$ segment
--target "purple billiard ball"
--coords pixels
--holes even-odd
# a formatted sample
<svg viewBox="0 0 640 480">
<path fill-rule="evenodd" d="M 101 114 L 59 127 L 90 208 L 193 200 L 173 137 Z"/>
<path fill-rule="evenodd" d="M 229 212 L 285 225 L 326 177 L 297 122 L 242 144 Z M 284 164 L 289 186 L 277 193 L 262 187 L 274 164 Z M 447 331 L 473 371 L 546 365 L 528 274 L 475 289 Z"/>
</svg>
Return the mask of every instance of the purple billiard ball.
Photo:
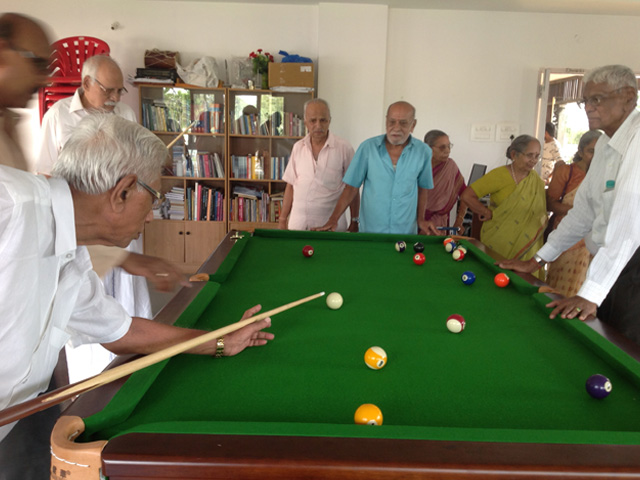
<svg viewBox="0 0 640 480">
<path fill-rule="evenodd" d="M 586 389 L 589 394 L 594 398 L 598 399 L 602 399 L 608 396 L 612 389 L 612 385 L 609 379 L 603 375 L 599 374 L 595 374 L 587 379 L 586 384 Z"/>
</svg>

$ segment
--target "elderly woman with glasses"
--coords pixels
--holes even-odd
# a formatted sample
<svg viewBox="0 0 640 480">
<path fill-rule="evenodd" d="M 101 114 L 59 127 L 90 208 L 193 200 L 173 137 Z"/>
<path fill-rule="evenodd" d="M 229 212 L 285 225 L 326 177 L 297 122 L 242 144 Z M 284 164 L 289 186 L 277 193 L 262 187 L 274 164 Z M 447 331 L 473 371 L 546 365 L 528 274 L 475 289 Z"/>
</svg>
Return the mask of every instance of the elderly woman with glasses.
<svg viewBox="0 0 640 480">
<path fill-rule="evenodd" d="M 473 212 L 477 214 L 483 223 L 480 239 L 485 245 L 508 259 L 529 260 L 543 244 L 543 235 L 547 220 L 546 204 L 544 183 L 534 169 L 540 157 L 541 146 L 537 139 L 528 135 L 521 135 L 514 140 L 507 150 L 506 155 L 511 164 L 494 169 L 465 189 L 461 197 Z M 485 206 L 479 199 L 487 195 L 491 196 L 489 206 Z M 539 278 L 544 279 L 544 270 L 538 272 Z"/>
<path fill-rule="evenodd" d="M 429 190 L 425 213 L 425 220 L 433 222 L 435 227 L 450 227 L 450 213 L 466 186 L 464 179 L 453 159 L 449 157 L 453 145 L 445 132 L 438 130 L 431 130 L 424 136 L 424 142 L 432 148 L 432 172 L 434 188 Z M 460 202 L 455 222 L 452 226 L 461 230 L 467 206 L 464 202 Z"/>
</svg>

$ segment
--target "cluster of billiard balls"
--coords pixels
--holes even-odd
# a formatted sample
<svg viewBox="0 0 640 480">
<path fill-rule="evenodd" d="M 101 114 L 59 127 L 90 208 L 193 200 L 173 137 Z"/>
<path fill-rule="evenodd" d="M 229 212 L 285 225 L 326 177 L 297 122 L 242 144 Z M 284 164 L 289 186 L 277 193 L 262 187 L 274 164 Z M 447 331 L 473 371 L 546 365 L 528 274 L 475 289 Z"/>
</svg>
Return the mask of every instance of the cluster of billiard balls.
<svg viewBox="0 0 640 480">
<path fill-rule="evenodd" d="M 426 260 L 424 253 L 425 248 L 424 244 L 420 242 L 417 242 L 413 245 L 413 249 L 415 253 L 413 260 L 416 265 L 423 265 Z M 405 251 L 407 247 L 406 242 L 402 241 L 398 241 L 395 245 L 395 250 L 401 253 Z"/>
</svg>

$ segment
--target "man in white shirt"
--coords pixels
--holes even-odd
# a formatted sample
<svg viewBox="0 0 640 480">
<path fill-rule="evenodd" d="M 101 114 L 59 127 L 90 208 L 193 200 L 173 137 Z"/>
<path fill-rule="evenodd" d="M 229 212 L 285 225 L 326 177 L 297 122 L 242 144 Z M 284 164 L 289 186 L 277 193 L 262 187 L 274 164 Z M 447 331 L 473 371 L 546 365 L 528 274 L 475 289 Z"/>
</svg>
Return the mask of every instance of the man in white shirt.
<svg viewBox="0 0 640 480">
<path fill-rule="evenodd" d="M 0 351 L 4 352 L 0 366 L 0 409 L 31 399 L 47 388 L 61 348 L 70 340 L 75 345 L 98 341 L 115 354 L 150 353 L 199 335 L 199 331 L 179 328 L 128 315 L 114 299 L 106 295 L 92 266 L 85 245 L 99 244 L 125 246 L 140 235 L 145 223 L 152 220 L 152 205 L 162 200 L 163 195 L 159 192 L 161 169 L 166 159 L 166 148 L 160 140 L 141 126 L 116 116 L 98 114 L 89 116 L 80 123 L 62 151 L 49 179 L 0 165 Z M 248 346 L 263 345 L 274 336 L 261 330 L 270 325 L 270 319 L 256 323 L 196 349 L 190 353 L 235 355 Z M 14 425 L 0 427 L 0 479 L 28 478 L 21 469 L 14 477 L 7 473 L 15 463 L 23 470 L 24 465 L 7 455 L 7 451 L 22 452 L 11 429 Z M 245 311 L 245 317 L 257 313 L 260 305 Z M 51 431 L 41 431 L 45 436 Z"/>
<path fill-rule="evenodd" d="M 307 230 L 324 225 L 329 218 L 345 186 L 342 179 L 354 155 L 354 149 L 347 141 L 335 135 L 329 131 L 331 119 L 329 105 L 325 100 L 317 98 L 306 102 L 304 106 L 304 121 L 308 134 L 294 145 L 283 178 L 287 183 L 278 228 L 294 230 Z M 337 231 L 357 231 L 357 226 L 359 211 L 359 195 L 350 203 L 350 227 L 347 222 L 346 215 L 342 215 L 338 223 Z"/>
<path fill-rule="evenodd" d="M 108 55 L 97 55 L 87 59 L 82 66 L 82 86 L 76 90 L 73 96 L 57 102 L 43 115 L 41 149 L 36 169 L 37 173 L 50 174 L 64 145 L 81 120 L 89 115 L 97 113 L 111 113 L 131 121 L 136 121 L 136 115 L 130 107 L 119 100 L 126 91 L 122 71 L 116 62 Z M 169 280 L 166 290 L 171 290 L 180 275 L 177 267 L 155 258 L 142 255 L 143 249 L 142 238 L 134 240 L 126 249 L 96 245 L 88 248 L 94 268 L 103 279 L 104 286 L 108 294 L 113 296 L 126 310 L 130 315 L 152 318 L 151 303 L 145 276 L 154 282 Z M 67 348 L 67 360 L 70 381 L 73 383 L 98 373 L 112 360 L 113 356 L 97 344 L 82 346 L 76 349 Z M 148 270 L 159 272 L 163 275 L 158 276 Z"/>
<path fill-rule="evenodd" d="M 605 131 L 596 144 L 594 156 L 589 170 L 576 195 L 573 207 L 534 257 L 527 262 L 508 261 L 500 262 L 500 266 L 518 271 L 531 272 L 554 260 L 564 251 L 583 238 L 594 257 L 589 268 L 586 280 L 576 296 L 552 302 L 547 306 L 554 307 L 550 317 L 586 319 L 596 314 L 601 320 L 612 325 L 636 343 L 640 343 L 640 254 L 637 250 L 640 243 L 640 114 L 636 109 L 637 99 L 637 80 L 632 70 L 622 65 L 611 65 L 592 70 L 584 76 L 584 97 L 581 102 L 588 117 L 590 129 L 599 129 Z"/>
<path fill-rule="evenodd" d="M 57 160 L 59 153 L 79 122 L 85 117 L 93 113 L 113 113 L 132 122 L 137 120 L 134 111 L 126 104 L 120 101 L 122 95 L 126 93 L 122 71 L 116 62 L 110 57 L 106 55 L 97 55 L 87 59 L 83 64 L 81 76 L 82 80 L 82 86 L 76 90 L 73 96 L 57 101 L 45 114 L 42 121 L 42 135 L 40 152 L 36 167 L 37 173 L 50 174 Z"/>
</svg>

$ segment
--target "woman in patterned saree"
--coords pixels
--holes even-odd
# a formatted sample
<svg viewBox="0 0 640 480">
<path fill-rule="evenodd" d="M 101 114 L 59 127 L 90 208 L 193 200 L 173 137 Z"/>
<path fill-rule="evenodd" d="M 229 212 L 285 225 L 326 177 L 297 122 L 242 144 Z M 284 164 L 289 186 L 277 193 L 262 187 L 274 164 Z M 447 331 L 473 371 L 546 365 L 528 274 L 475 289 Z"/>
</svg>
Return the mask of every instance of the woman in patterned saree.
<svg viewBox="0 0 640 480">
<path fill-rule="evenodd" d="M 525 261 L 531 258 L 543 244 L 543 235 L 547 220 L 545 193 L 543 181 L 533 169 L 539 160 L 541 148 L 538 139 L 528 135 L 521 135 L 514 140 L 507 150 L 506 156 L 512 162 L 508 165 L 494 169 L 465 189 L 461 197 L 473 212 L 477 214 L 483 223 L 480 239 L 488 247 L 508 259 L 517 259 Z M 478 199 L 490 194 L 490 204 L 488 208 Z M 539 278 L 544 279 L 544 270 L 537 272 Z"/>
<path fill-rule="evenodd" d="M 585 177 L 594 154 L 595 145 L 602 132 L 597 130 L 591 130 L 584 134 L 579 141 L 578 148 L 571 164 L 560 163 L 556 164 L 551 182 L 547 191 L 547 206 L 549 211 L 554 212 L 551 221 L 554 230 L 573 205 L 575 195 L 580 184 Z M 586 247 L 583 239 L 567 250 L 548 266 L 547 283 L 556 290 L 566 297 L 575 296 L 584 281 L 592 256 Z"/>
</svg>

